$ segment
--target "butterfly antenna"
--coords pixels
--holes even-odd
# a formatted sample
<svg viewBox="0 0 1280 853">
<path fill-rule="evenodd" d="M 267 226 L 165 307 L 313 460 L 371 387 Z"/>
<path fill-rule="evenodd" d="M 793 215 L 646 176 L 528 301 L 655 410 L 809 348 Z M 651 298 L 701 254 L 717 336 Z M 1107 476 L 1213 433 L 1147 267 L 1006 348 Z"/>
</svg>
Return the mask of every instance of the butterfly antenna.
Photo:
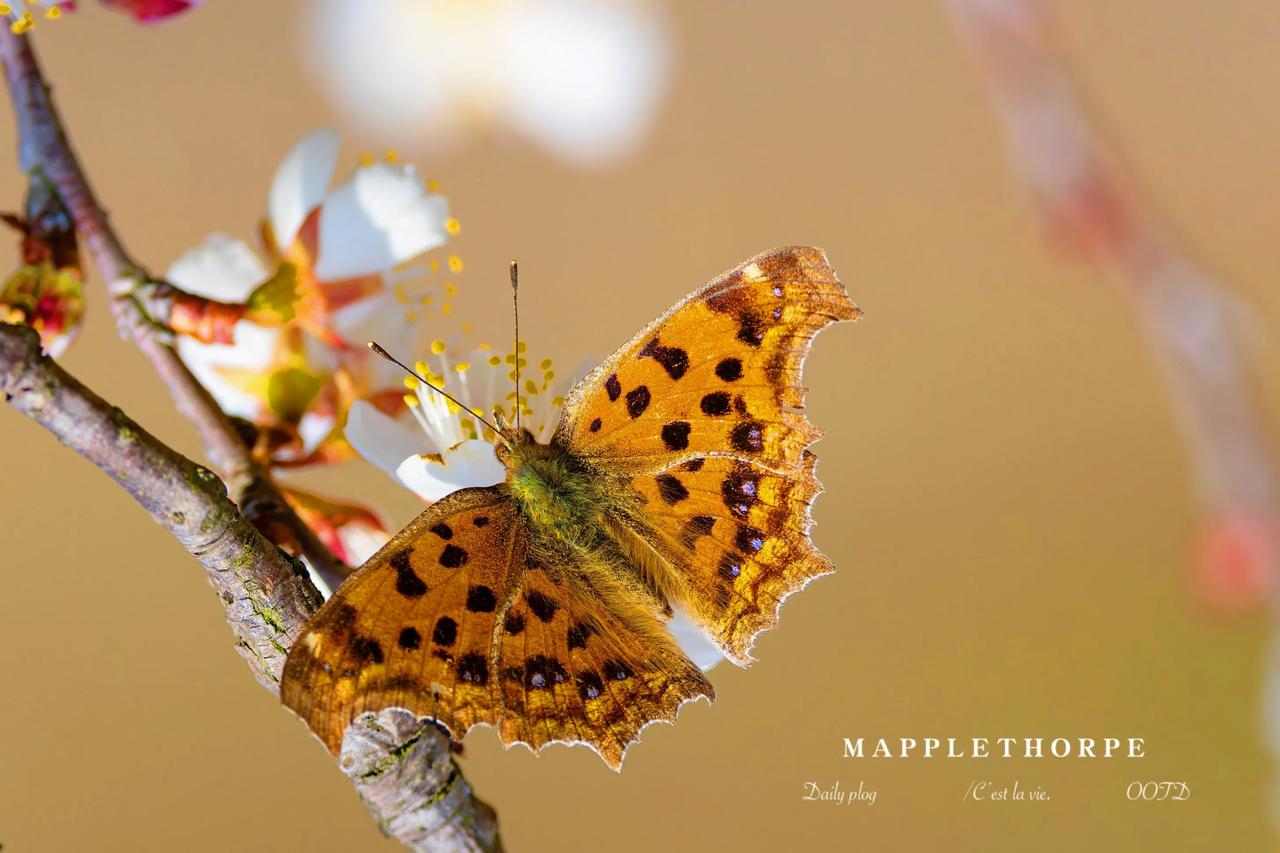
<svg viewBox="0 0 1280 853">
<path fill-rule="evenodd" d="M 470 413 L 486 426 L 490 428 L 504 443 L 509 444 L 506 437 L 494 424 L 487 420 L 477 412 L 464 404 L 455 397 L 432 383 L 420 374 L 390 354 L 380 345 L 372 340 L 367 343 L 368 348 L 383 358 L 396 365 L 432 390 L 459 406 L 462 410 Z"/>
<path fill-rule="evenodd" d="M 520 428 L 522 408 L 520 393 L 521 386 L 520 381 L 520 349 L 518 299 L 518 269 L 516 260 L 511 260 L 509 268 L 513 299 L 514 331 L 515 343 L 514 348 L 515 374 L 515 402 L 516 408 L 515 415 L 517 434 Z"/>
</svg>

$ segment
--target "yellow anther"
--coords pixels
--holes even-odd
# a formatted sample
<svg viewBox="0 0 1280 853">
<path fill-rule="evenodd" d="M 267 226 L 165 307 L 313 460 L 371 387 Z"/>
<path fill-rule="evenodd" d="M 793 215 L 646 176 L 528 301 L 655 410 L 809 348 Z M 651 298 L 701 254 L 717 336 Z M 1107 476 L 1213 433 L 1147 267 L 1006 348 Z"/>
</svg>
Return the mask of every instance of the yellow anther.
<svg viewBox="0 0 1280 853">
<path fill-rule="evenodd" d="M 509 354 L 504 359 L 505 363 L 513 365 L 515 364 L 515 354 Z"/>
<path fill-rule="evenodd" d="M 481 342 L 476 348 L 480 351 L 488 351 L 493 348 L 489 343 L 485 342 Z M 471 325 L 469 322 L 464 325 L 464 332 L 469 330 L 467 327 Z"/>
<path fill-rule="evenodd" d="M 439 192 L 440 186 L 438 182 L 432 179 L 427 180 L 427 189 L 431 192 Z"/>
<path fill-rule="evenodd" d="M 430 349 L 433 354 L 438 355 L 445 353 L 446 349 L 445 341 L 441 339 L 436 339 L 431 344 Z"/>
<path fill-rule="evenodd" d="M 448 234 L 452 236 L 456 236 L 460 233 L 461 227 L 460 222 L 455 218 L 451 217 L 445 221 L 445 229 Z"/>
<path fill-rule="evenodd" d="M 470 369 L 471 365 L 469 361 L 461 361 L 454 365 L 454 369 L 459 373 L 463 373 Z"/>
<path fill-rule="evenodd" d="M 559 407 L 564 405 L 565 398 L 561 396 L 557 396 L 552 399 L 552 403 L 553 407 Z"/>
<path fill-rule="evenodd" d="M 403 382 L 404 386 L 411 390 L 416 390 L 419 388 L 420 384 L 419 380 L 415 377 L 411 376 L 405 376 Z"/>
<path fill-rule="evenodd" d="M 500 366 L 502 363 L 502 359 L 497 355 L 493 355 L 489 357 L 488 362 L 489 366 L 494 367 Z"/>
<path fill-rule="evenodd" d="M 421 298 L 421 305 L 426 306 L 430 306 L 433 301 L 433 295 L 427 295 Z"/>
<path fill-rule="evenodd" d="M 12 9 L 9 5 L 5 4 L 0 4 L 0 15 L 7 15 L 11 13 Z"/>
<path fill-rule="evenodd" d="M 518 341 L 516 349 L 517 352 L 523 354 L 526 350 L 527 346 L 525 341 Z"/>
<path fill-rule="evenodd" d="M 51 20 L 57 20 L 61 14 L 61 8 L 54 6 L 49 8 L 46 14 L 47 18 Z"/>
<path fill-rule="evenodd" d="M 459 423 L 462 429 L 474 432 L 474 422 L 467 418 L 462 418 Z"/>
<path fill-rule="evenodd" d="M 444 291 L 447 296 L 456 296 L 458 289 L 456 284 L 452 282 L 445 283 Z"/>
<path fill-rule="evenodd" d="M 396 163 L 400 161 L 400 156 L 397 150 L 393 149 L 387 149 L 384 153 L 384 158 L 390 163 Z"/>
<path fill-rule="evenodd" d="M 414 367 L 416 372 L 424 375 L 429 373 L 430 371 L 429 367 L 426 362 L 422 360 L 415 361 Z"/>
<path fill-rule="evenodd" d="M 469 335 L 474 333 L 474 324 L 469 321 L 463 321 L 461 325 L 461 329 L 463 333 Z M 482 350 L 487 347 L 481 346 Z"/>
<path fill-rule="evenodd" d="M 407 311 L 404 316 L 406 323 L 411 324 L 416 322 L 418 318 L 416 312 L 411 311 Z"/>
<path fill-rule="evenodd" d="M 540 364 L 540 368 L 544 371 L 548 371 L 552 366 L 552 359 L 546 357 Z"/>
<path fill-rule="evenodd" d="M 463 261 L 458 255 L 450 255 L 447 260 L 449 268 L 453 273 L 457 274 L 463 272 Z"/>
<path fill-rule="evenodd" d="M 516 371 L 512 370 L 508 372 L 508 380 L 514 382 L 516 379 Z"/>
<path fill-rule="evenodd" d="M 546 370 L 543 375 L 543 381 L 548 382 L 555 378 L 555 371 Z"/>
<path fill-rule="evenodd" d="M 439 261 L 435 260 L 431 260 L 429 263 L 430 270 L 434 271 L 438 271 L 440 267 Z"/>
<path fill-rule="evenodd" d="M 370 153 L 366 152 L 359 155 L 358 161 L 360 165 L 365 167 L 372 166 L 375 162 L 375 157 Z"/>
<path fill-rule="evenodd" d="M 447 316 L 451 314 L 453 307 L 452 303 L 445 302 L 440 309 L 441 314 Z"/>
<path fill-rule="evenodd" d="M 407 394 L 403 396 L 403 400 L 408 407 L 412 408 L 420 405 L 420 399 L 415 395 L 411 395 Z"/>
<path fill-rule="evenodd" d="M 526 380 L 526 393 L 529 395 L 536 395 L 538 392 L 538 387 L 536 383 L 532 380 Z"/>
</svg>

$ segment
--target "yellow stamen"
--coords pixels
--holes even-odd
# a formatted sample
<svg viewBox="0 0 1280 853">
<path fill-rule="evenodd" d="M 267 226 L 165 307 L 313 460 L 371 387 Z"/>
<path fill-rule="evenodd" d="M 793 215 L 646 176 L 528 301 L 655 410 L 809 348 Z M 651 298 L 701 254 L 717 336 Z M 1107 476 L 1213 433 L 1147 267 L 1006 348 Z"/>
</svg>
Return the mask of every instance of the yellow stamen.
<svg viewBox="0 0 1280 853">
<path fill-rule="evenodd" d="M 411 376 L 405 376 L 403 382 L 404 386 L 411 390 L 416 390 L 419 388 L 420 384 L 419 380 L 415 377 Z"/>
<path fill-rule="evenodd" d="M 430 371 L 428 366 L 425 361 L 420 360 L 416 361 L 414 366 L 417 373 L 424 375 L 428 374 Z"/>
<path fill-rule="evenodd" d="M 366 152 L 359 155 L 358 161 L 360 165 L 365 167 L 372 166 L 375 162 L 375 157 L 370 153 Z"/>
<path fill-rule="evenodd" d="M 384 153 L 384 157 L 388 162 L 393 164 L 399 162 L 400 156 L 397 150 L 393 149 L 387 149 Z"/>
<path fill-rule="evenodd" d="M 440 339 L 436 339 L 431 344 L 431 352 L 436 355 L 442 355 L 446 350 L 446 345 L 444 341 Z"/>
<path fill-rule="evenodd" d="M 464 361 L 459 361 L 453 368 L 459 373 L 463 373 L 470 369 L 470 362 Z"/>
<path fill-rule="evenodd" d="M 55 6 L 48 9 L 46 13 L 46 17 L 51 20 L 57 20 L 61 15 L 61 8 Z"/>
<path fill-rule="evenodd" d="M 463 269 L 463 261 L 458 255 L 451 255 L 448 259 L 448 266 L 451 271 L 456 274 L 461 273 Z"/>
<path fill-rule="evenodd" d="M 498 355 L 489 356 L 488 363 L 492 367 L 496 367 L 502 365 L 502 360 Z"/>
<path fill-rule="evenodd" d="M 445 303 L 440 307 L 441 314 L 447 316 L 451 314 L 453 309 L 452 303 Z"/>
<path fill-rule="evenodd" d="M 438 192 L 440 188 L 439 184 L 436 180 L 429 179 L 427 182 L 427 189 L 431 192 Z"/>
<path fill-rule="evenodd" d="M 550 370 L 552 366 L 552 359 L 546 357 L 540 364 L 540 368 L 544 371 Z"/>
<path fill-rule="evenodd" d="M 406 394 L 402 397 L 406 405 L 411 408 L 419 406 L 420 402 L 419 398 L 415 395 L 411 395 Z"/>
<path fill-rule="evenodd" d="M 458 291 L 457 285 L 452 282 L 447 282 L 444 289 L 446 295 L 451 297 L 456 295 Z"/>
</svg>

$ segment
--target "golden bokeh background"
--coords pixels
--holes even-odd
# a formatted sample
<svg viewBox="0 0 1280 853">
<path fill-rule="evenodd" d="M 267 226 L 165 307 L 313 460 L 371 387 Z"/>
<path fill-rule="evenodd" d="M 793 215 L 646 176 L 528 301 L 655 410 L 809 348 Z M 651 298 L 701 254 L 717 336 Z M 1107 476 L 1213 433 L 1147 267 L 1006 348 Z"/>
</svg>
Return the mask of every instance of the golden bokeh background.
<svg viewBox="0 0 1280 853">
<path fill-rule="evenodd" d="M 488 136 L 447 159 L 401 151 L 441 184 L 462 224 L 464 311 L 487 335 L 507 335 L 506 259 L 521 260 L 523 327 L 532 349 L 569 363 L 604 355 L 684 294 L 743 258 L 781 243 L 823 246 L 867 317 L 822 335 L 809 362 L 810 416 L 824 428 L 815 538 L 840 570 L 788 602 L 781 628 L 761 638 L 755 667 L 713 671 L 719 701 L 685 708 L 677 726 L 651 728 L 617 776 L 585 749 L 502 750 L 492 729 L 470 734 L 463 766 L 479 794 L 497 807 L 508 850 L 1159 850 L 1270 849 L 1271 770 L 1258 724 L 1268 626 L 1263 616 L 1216 617 L 1196 602 L 1188 582 L 1188 554 L 1197 516 L 1183 444 L 1136 320 L 1112 277 L 1050 251 L 1005 158 L 1000 129 L 973 63 L 940 3 L 861 0 L 668 4 L 677 48 L 671 88 L 649 140 L 635 156 L 607 171 L 577 171 L 516 139 Z M 0 841 L 7 850 L 388 850 L 333 760 L 244 670 L 199 566 L 112 483 L 23 417 L 0 409 L 0 528 Z M 297 62 L 294 36 L 304 3 L 212 2 L 154 30 L 92 7 L 35 33 L 78 151 L 131 251 L 157 271 L 212 230 L 250 237 L 277 161 L 303 131 L 337 122 Z M 1148 196 L 1252 311 L 1257 363 L 1274 365 L 1280 303 L 1274 283 L 1280 216 L 1280 11 L 1264 0 L 1084 0 L 1054 4 L 1065 49 L 1105 129 Z M 1144 736 L 1149 757 L 1140 761 L 843 761 L 841 737 Z M 143 359 L 116 335 L 95 279 L 88 325 L 64 365 L 159 436 L 197 459 L 200 447 Z M 368 465 L 356 463 L 303 478 L 328 492 L 378 504 L 397 527 L 418 511 L 416 500 Z M 1045 788 L 1053 799 L 1040 803 L 962 803 L 971 780 Z M 877 790 L 875 806 L 801 802 L 806 781 Z M 1128 803 L 1131 780 L 1186 780 L 1193 792 L 1187 802 Z M 344 167 L 383 143 L 347 126 Z M 23 189 L 16 168 L 0 168 L 0 206 L 15 207 Z M 9 109 L 0 110 L 0 140 L 13 138 Z"/>
</svg>

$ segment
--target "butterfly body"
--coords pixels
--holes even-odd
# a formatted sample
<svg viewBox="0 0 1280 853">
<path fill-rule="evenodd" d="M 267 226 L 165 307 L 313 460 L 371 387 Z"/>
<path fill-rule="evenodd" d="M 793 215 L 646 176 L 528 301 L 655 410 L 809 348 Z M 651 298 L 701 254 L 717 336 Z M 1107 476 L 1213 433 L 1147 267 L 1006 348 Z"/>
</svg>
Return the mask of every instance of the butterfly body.
<svg viewBox="0 0 1280 853">
<path fill-rule="evenodd" d="M 708 680 L 678 647 L 664 626 L 678 605 L 736 663 L 747 665 L 755 635 L 776 624 L 782 599 L 832 568 L 809 540 L 809 506 L 820 490 L 809 445 L 821 434 L 802 416 L 801 366 L 814 334 L 832 322 L 859 316 L 820 250 L 798 247 L 762 254 L 719 277 L 662 316 L 580 382 L 569 395 L 555 433 L 547 444 L 503 424 L 498 455 L 508 474 L 497 486 L 462 489 L 431 506 L 340 587 L 289 654 L 281 695 L 336 754 L 347 726 L 361 712 L 397 706 L 440 722 L 459 740 L 473 724 L 495 724 L 504 743 L 586 743 L 616 769 L 642 728 L 656 720 L 672 721 L 682 703 L 715 694 Z"/>
</svg>

